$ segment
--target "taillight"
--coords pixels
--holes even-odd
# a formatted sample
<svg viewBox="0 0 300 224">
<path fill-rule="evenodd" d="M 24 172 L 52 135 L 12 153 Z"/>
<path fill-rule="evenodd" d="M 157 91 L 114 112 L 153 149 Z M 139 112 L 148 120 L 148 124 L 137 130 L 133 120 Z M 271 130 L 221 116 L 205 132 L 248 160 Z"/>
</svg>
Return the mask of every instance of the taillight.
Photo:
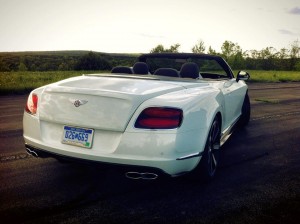
<svg viewBox="0 0 300 224">
<path fill-rule="evenodd" d="M 145 109 L 144 109 L 137 119 L 135 124 L 135 128 L 150 129 L 172 129 L 180 127 L 183 117 L 183 113 L 181 109 L 174 108 L 156 107 L 150 107 Z"/>
<path fill-rule="evenodd" d="M 34 115 L 35 113 L 36 115 L 37 110 L 38 100 L 38 96 L 35 94 L 30 94 L 29 96 L 25 107 L 25 111 L 29 113 Z"/>
</svg>

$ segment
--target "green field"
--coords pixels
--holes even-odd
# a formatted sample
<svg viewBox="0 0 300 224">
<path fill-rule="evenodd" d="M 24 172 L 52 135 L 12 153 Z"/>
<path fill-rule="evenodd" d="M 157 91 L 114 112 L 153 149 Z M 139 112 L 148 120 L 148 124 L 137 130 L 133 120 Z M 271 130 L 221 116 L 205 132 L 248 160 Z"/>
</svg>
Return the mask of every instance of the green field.
<svg viewBox="0 0 300 224">
<path fill-rule="evenodd" d="M 0 94 L 22 94 L 30 92 L 32 89 L 67 78 L 84 74 L 99 73 L 99 71 L 59 71 L 35 72 L 30 72 L 0 72 Z M 247 71 L 250 73 L 251 77 L 248 82 L 300 82 L 300 72 L 292 71 L 258 71 L 254 70 L 252 71 Z M 236 76 L 237 71 L 233 72 Z"/>
<path fill-rule="evenodd" d="M 254 70 L 250 71 L 247 72 L 249 72 L 251 77 L 249 81 L 252 82 L 299 82 L 300 80 L 300 71 L 267 71 Z M 236 75 L 237 73 L 238 72 L 233 73 Z"/>
<path fill-rule="evenodd" d="M 35 72 L 31 72 L 25 71 L 27 72 L 0 72 L 0 94 L 21 94 L 28 93 L 32 90 L 41 86 L 75 76 L 79 76 L 83 74 L 99 73 L 99 71 L 55 71 Z"/>
</svg>

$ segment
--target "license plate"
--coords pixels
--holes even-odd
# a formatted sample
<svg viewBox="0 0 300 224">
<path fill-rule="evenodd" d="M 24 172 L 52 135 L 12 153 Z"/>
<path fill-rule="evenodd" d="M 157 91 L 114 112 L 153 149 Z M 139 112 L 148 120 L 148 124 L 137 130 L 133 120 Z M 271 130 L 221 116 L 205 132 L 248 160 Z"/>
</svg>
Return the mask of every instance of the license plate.
<svg viewBox="0 0 300 224">
<path fill-rule="evenodd" d="M 91 148 L 92 146 L 93 137 L 94 131 L 93 129 L 80 128 L 78 127 L 64 126 L 62 141 L 63 144 L 75 145 L 76 146 L 87 148 Z"/>
</svg>

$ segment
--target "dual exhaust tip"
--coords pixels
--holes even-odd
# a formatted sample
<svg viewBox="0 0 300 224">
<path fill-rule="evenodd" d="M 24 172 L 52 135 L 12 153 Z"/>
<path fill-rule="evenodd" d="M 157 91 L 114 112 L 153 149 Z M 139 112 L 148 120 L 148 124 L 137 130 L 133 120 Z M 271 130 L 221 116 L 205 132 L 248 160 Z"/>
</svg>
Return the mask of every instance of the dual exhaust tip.
<svg viewBox="0 0 300 224">
<path fill-rule="evenodd" d="M 39 156 L 36 151 L 33 150 L 27 147 L 26 146 L 26 150 L 29 155 L 31 155 L 35 157 L 39 157 Z"/>
<path fill-rule="evenodd" d="M 158 178 L 158 175 L 154 173 L 144 172 L 145 173 L 137 172 L 129 172 L 125 173 L 125 175 L 127 178 L 137 180 L 141 179 L 146 180 L 154 180 Z"/>
</svg>

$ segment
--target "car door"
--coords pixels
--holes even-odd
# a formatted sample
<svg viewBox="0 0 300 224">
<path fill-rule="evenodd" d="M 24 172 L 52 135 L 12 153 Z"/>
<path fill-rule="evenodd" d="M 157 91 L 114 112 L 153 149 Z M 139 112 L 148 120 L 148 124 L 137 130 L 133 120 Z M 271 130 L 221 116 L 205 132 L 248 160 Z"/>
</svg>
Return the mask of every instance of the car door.
<svg viewBox="0 0 300 224">
<path fill-rule="evenodd" d="M 241 110 L 245 94 L 246 94 L 247 88 L 247 87 L 243 81 L 238 81 L 237 83 L 236 79 L 232 78 L 233 79 L 227 80 L 225 81 L 223 85 L 222 91 L 224 96 L 225 110 L 225 115 L 224 124 L 226 128 L 233 124 L 238 119 L 241 114 Z"/>
</svg>

